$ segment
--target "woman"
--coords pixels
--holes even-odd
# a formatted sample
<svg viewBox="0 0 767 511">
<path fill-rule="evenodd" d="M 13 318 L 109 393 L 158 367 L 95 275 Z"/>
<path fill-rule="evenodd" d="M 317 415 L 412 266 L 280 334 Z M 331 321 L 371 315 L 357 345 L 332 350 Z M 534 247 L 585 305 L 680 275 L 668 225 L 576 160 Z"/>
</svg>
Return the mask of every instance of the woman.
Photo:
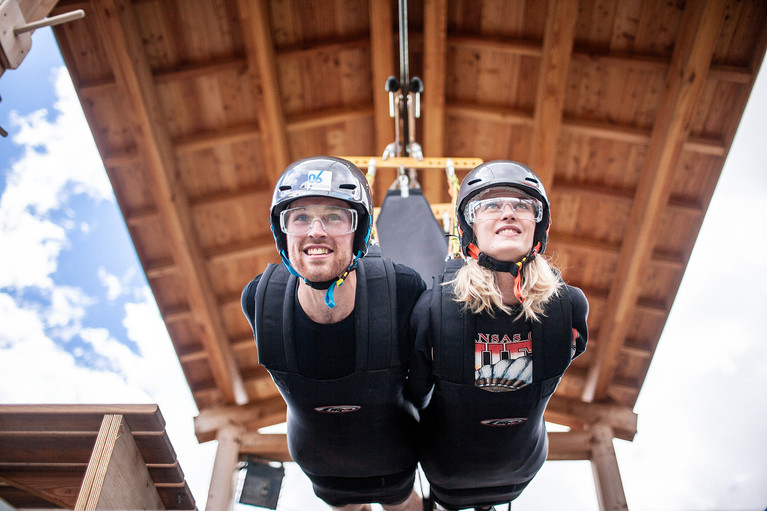
<svg viewBox="0 0 767 511">
<path fill-rule="evenodd" d="M 492 509 L 492 505 L 510 502 L 518 496 L 541 467 L 547 455 L 547 439 L 543 416 L 545 407 L 571 360 L 586 350 L 588 302 L 580 289 L 566 285 L 544 256 L 550 221 L 549 203 L 541 181 L 529 167 L 513 161 L 492 161 L 474 168 L 461 183 L 457 207 L 462 251 L 469 258 L 465 264 L 448 264 L 448 271 L 421 297 L 413 315 L 417 350 L 410 389 L 416 402 L 422 405 L 421 424 L 421 464 L 429 481 L 433 498 L 446 509 Z"/>
</svg>

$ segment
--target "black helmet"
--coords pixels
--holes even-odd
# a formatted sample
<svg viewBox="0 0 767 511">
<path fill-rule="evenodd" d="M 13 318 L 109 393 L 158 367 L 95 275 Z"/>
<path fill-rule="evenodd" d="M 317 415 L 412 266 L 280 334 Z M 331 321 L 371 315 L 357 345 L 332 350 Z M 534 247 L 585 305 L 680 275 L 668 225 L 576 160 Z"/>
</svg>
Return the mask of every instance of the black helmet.
<svg viewBox="0 0 767 511">
<path fill-rule="evenodd" d="M 303 159 L 290 164 L 277 180 L 270 210 L 270 222 L 278 251 L 284 255 L 287 250 L 286 234 L 280 230 L 280 214 L 294 200 L 306 197 L 329 197 L 345 201 L 357 210 L 359 220 L 354 239 L 353 250 L 356 258 L 361 257 L 367 252 L 372 225 L 372 201 L 368 182 L 364 173 L 354 164 L 344 159 L 327 156 L 318 156 Z"/>
<path fill-rule="evenodd" d="M 541 219 L 536 225 L 534 235 L 533 247 L 540 246 L 535 253 L 543 253 L 546 247 L 550 222 L 550 206 L 541 180 L 527 165 L 508 160 L 497 160 L 481 164 L 469 172 L 462 182 L 459 192 L 456 212 L 459 224 L 462 251 L 464 255 L 470 255 L 468 246 L 474 242 L 474 233 L 472 228 L 465 218 L 465 208 L 469 201 L 481 192 L 491 187 L 504 186 L 516 188 L 539 200 L 543 206 L 543 214 Z"/>
</svg>

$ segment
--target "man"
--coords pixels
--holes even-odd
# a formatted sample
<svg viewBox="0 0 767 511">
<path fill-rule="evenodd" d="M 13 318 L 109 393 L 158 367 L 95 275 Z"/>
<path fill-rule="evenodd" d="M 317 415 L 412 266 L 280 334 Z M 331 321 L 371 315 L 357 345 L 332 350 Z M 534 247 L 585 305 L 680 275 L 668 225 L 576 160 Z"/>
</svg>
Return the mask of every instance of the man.
<svg viewBox="0 0 767 511">
<path fill-rule="evenodd" d="M 346 511 L 369 511 L 369 503 L 378 502 L 388 511 L 420 511 L 422 502 L 412 490 L 417 459 L 415 442 L 416 410 L 403 396 L 411 348 L 407 341 L 410 313 L 426 284 L 414 270 L 382 258 L 376 246 L 366 258 L 372 226 L 372 203 L 367 178 L 353 163 L 335 157 L 312 157 L 291 164 L 277 180 L 269 219 L 283 265 L 271 265 L 244 288 L 241 306 L 254 331 L 261 365 L 268 369 L 287 404 L 288 442 L 291 455 L 312 482 L 315 493 L 332 507 Z"/>
</svg>

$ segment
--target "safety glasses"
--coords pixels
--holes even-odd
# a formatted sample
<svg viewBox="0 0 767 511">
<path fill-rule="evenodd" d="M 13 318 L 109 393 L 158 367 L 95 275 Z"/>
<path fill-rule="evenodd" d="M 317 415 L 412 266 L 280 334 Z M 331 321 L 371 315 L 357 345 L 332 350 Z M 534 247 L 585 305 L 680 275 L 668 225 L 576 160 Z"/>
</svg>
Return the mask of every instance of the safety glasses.
<svg viewBox="0 0 767 511">
<path fill-rule="evenodd" d="M 327 205 L 310 205 L 283 210 L 280 214 L 280 227 L 283 233 L 290 235 L 306 235 L 312 228 L 315 222 L 319 221 L 324 231 L 330 235 L 340 235 L 354 232 L 357 227 L 358 217 L 357 210 Z"/>
<path fill-rule="evenodd" d="M 502 218 L 510 211 L 518 219 L 532 220 L 537 223 L 543 218 L 543 208 L 541 202 L 535 198 L 507 197 L 498 197 L 479 200 L 473 200 L 468 203 L 464 212 L 466 220 L 470 224 L 490 220 L 494 220 Z"/>
</svg>

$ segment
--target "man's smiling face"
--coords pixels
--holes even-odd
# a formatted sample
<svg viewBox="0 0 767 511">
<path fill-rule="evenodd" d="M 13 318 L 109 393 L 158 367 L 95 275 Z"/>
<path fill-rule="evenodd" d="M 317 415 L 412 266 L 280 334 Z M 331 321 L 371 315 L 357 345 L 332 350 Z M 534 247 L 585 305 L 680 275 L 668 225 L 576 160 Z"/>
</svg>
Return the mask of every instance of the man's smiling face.
<svg viewBox="0 0 767 511">
<path fill-rule="evenodd" d="M 321 222 L 318 220 L 313 222 L 306 234 L 302 235 L 287 235 L 287 241 L 288 257 L 295 270 L 303 277 L 312 282 L 325 282 L 340 276 L 352 262 L 353 256 L 353 250 L 354 232 L 340 235 L 330 235 L 324 229 Z M 324 197 L 306 197 L 292 202 L 288 208 L 297 208 L 307 206 L 333 206 L 345 208 L 350 208 L 349 204 L 341 200 Z"/>
</svg>

